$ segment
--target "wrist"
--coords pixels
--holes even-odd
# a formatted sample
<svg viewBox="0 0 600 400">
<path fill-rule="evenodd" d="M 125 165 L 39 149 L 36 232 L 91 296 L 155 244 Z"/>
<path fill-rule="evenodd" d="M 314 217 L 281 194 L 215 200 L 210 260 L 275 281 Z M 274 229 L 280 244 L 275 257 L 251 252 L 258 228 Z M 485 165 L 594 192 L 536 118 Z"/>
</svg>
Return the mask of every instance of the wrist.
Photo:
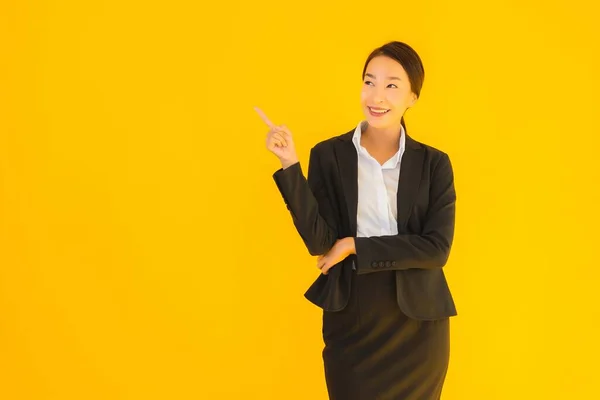
<svg viewBox="0 0 600 400">
<path fill-rule="evenodd" d="M 298 161 L 298 159 L 292 159 L 290 160 L 281 160 L 282 169 L 285 169 L 297 163 Z"/>
<path fill-rule="evenodd" d="M 351 254 L 356 254 L 355 242 L 354 237 L 348 237 L 346 238 L 348 253 Z"/>
</svg>

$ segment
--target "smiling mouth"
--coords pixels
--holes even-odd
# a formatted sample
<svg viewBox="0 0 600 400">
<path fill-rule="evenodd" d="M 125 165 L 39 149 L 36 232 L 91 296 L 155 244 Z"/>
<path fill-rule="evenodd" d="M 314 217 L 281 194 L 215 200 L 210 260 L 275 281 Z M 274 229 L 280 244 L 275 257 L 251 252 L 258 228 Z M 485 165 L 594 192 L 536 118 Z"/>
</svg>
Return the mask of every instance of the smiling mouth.
<svg viewBox="0 0 600 400">
<path fill-rule="evenodd" d="M 368 108 L 372 115 L 383 115 L 390 111 L 390 109 L 377 109 L 369 107 Z"/>
</svg>

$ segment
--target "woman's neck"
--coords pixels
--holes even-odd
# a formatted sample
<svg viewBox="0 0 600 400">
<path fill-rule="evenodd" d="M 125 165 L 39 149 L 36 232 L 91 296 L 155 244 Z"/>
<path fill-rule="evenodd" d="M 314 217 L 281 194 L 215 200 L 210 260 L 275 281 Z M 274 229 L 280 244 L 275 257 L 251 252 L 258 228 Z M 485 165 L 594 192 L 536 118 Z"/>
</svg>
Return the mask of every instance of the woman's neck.
<svg viewBox="0 0 600 400">
<path fill-rule="evenodd" d="M 373 147 L 378 148 L 388 148 L 392 147 L 397 149 L 399 145 L 401 133 L 401 126 L 400 123 L 397 127 L 375 128 L 369 125 L 363 133 L 363 137 L 368 144 Z"/>
</svg>

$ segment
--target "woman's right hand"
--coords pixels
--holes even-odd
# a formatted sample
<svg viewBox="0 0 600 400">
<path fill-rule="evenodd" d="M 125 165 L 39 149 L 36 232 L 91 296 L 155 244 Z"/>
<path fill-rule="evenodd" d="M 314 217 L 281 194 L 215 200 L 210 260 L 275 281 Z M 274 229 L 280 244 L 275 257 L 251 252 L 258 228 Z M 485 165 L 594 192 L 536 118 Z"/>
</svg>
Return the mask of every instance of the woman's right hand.
<svg viewBox="0 0 600 400">
<path fill-rule="evenodd" d="M 264 113 L 256 106 L 255 110 L 270 129 L 269 130 L 266 137 L 266 145 L 267 149 L 276 155 L 279 159 L 284 169 L 298 162 L 298 158 L 296 152 L 291 131 L 284 125 L 276 125 L 272 123 Z"/>
</svg>

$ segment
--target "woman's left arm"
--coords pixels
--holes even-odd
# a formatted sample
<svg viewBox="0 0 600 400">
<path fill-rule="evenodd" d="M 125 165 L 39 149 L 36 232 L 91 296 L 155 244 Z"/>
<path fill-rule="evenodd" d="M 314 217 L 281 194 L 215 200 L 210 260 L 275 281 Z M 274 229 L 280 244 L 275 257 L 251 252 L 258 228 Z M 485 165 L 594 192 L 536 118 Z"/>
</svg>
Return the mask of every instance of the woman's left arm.
<svg viewBox="0 0 600 400">
<path fill-rule="evenodd" d="M 355 237 L 352 251 L 357 257 L 357 273 L 362 274 L 386 270 L 401 270 L 413 268 L 422 269 L 430 269 L 441 268 L 447 263 L 454 236 L 456 195 L 455 191 L 453 169 L 448 155 L 444 152 L 432 175 L 429 207 L 426 214 L 422 234 L 403 234 L 373 237 Z"/>
</svg>

